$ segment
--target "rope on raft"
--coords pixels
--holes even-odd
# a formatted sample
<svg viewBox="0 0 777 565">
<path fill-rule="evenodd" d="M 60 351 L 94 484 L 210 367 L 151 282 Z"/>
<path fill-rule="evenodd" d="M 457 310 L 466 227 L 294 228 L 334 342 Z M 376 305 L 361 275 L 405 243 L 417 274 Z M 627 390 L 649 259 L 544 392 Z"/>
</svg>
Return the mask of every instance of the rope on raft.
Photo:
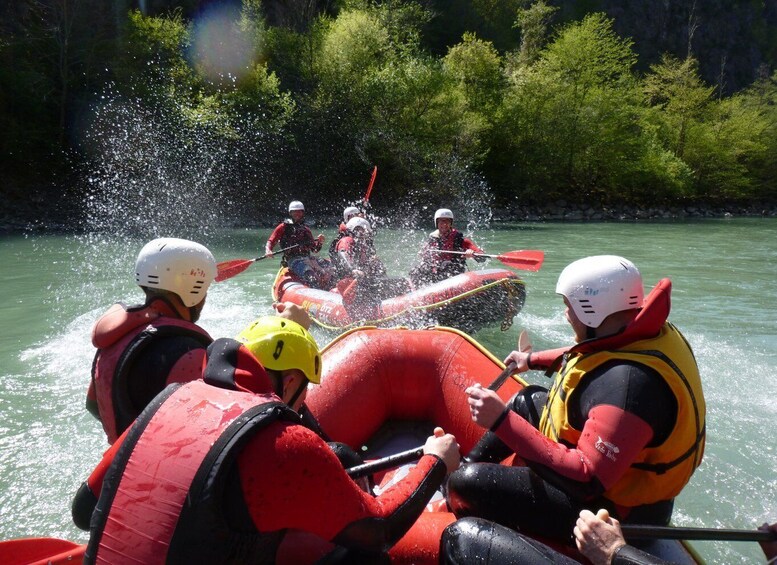
<svg viewBox="0 0 777 565">
<path fill-rule="evenodd" d="M 430 304 L 409 306 L 401 311 L 386 317 L 374 320 L 359 320 L 343 326 L 333 326 L 327 324 L 311 314 L 313 321 L 322 328 L 333 331 L 342 331 L 365 325 L 382 325 L 397 318 L 408 315 L 410 313 L 421 312 L 436 309 L 459 301 L 498 286 L 505 286 L 508 297 L 508 306 L 505 318 L 501 324 L 501 330 L 506 331 L 512 324 L 513 318 L 517 312 L 514 299 L 520 297 L 521 293 L 525 293 L 525 283 L 518 279 L 503 278 L 462 293 L 454 297 L 449 298 Z"/>
</svg>

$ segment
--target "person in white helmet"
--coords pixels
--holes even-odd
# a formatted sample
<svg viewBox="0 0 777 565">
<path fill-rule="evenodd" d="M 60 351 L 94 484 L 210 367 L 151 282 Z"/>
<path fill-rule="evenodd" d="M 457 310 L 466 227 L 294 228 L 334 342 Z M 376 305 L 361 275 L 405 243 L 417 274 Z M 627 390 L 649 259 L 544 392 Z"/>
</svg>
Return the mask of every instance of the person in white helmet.
<svg viewBox="0 0 777 565">
<path fill-rule="evenodd" d="M 457 516 L 478 516 L 510 528 L 519 528 L 526 533 L 566 541 L 582 509 L 605 509 L 619 521 L 665 525 L 669 522 L 675 499 L 702 460 L 705 440 L 705 402 L 698 368 L 691 347 L 676 327 L 669 323 L 671 281 L 664 279 L 644 299 L 642 277 L 634 264 L 623 257 L 607 255 L 583 258 L 567 266 L 560 275 L 556 289 L 566 304 L 566 318 L 575 335 L 574 346 L 544 352 L 512 351 L 504 362 L 515 362 L 518 373 L 537 368 L 556 374 L 550 391 L 535 385 L 524 388 L 507 405 L 492 391 L 476 386 L 466 388 L 472 419 L 488 431 L 466 458 L 470 462 L 452 475 L 448 485 L 448 503 Z M 452 531 L 447 539 L 453 552 L 474 540 L 463 523 L 460 531 Z M 524 467 L 495 465 L 513 452 L 528 464 Z M 477 543 L 489 541 L 490 534 L 482 536 Z"/>
<path fill-rule="evenodd" d="M 288 210 L 290 217 L 278 225 L 267 240 L 265 247 L 265 254 L 269 257 L 273 256 L 273 248 L 280 243 L 280 247 L 284 250 L 281 265 L 288 267 L 290 271 L 308 285 L 317 288 L 326 288 L 332 276 L 331 269 L 327 262 L 319 260 L 311 254 L 320 252 L 324 241 L 324 234 L 319 234 L 314 240 L 311 230 L 304 222 L 305 210 L 303 203 L 299 201 L 291 201 Z"/>
<path fill-rule="evenodd" d="M 92 343 L 97 349 L 87 399 L 87 409 L 101 421 L 109 442 L 113 443 L 156 395 L 169 383 L 188 381 L 200 377 L 205 350 L 212 340 L 208 333 L 196 324 L 205 303 L 208 290 L 217 273 L 216 262 L 211 252 L 201 244 L 188 240 L 172 238 L 159 238 L 149 242 L 140 251 L 135 264 L 135 280 L 145 293 L 145 303 L 137 306 L 114 305 L 96 323 L 92 332 Z"/>
<path fill-rule="evenodd" d="M 454 216 L 451 210 L 446 208 L 440 208 L 435 213 L 434 218 L 436 230 L 431 233 L 418 254 L 418 264 L 411 270 L 410 277 L 415 285 L 419 286 L 443 280 L 466 271 L 466 259 L 473 258 L 479 262 L 485 261 L 486 257 L 480 256 L 483 252 L 475 243 L 453 227 Z M 461 253 L 446 253 L 447 250 Z"/>
<path fill-rule="evenodd" d="M 337 269 L 339 260 L 337 248 L 339 241 L 350 234 L 347 233 L 347 224 L 349 220 L 355 217 L 364 218 L 364 214 L 360 209 L 355 206 L 347 206 L 343 212 L 343 220 L 339 225 L 337 234 L 330 244 L 328 251 L 331 264 Z"/>
<path fill-rule="evenodd" d="M 338 264 L 342 265 L 343 269 L 342 276 L 373 279 L 386 275 L 386 269 L 383 263 L 377 255 L 373 243 L 373 234 L 371 225 L 366 219 L 356 216 L 347 221 L 345 236 L 339 241 L 336 249 L 339 259 Z"/>
</svg>

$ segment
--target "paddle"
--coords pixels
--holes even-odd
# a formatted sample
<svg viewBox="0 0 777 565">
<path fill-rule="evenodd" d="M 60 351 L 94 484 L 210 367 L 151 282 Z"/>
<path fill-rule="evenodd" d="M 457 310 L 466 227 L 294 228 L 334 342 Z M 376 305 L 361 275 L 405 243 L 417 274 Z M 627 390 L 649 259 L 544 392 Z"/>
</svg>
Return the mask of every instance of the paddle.
<svg viewBox="0 0 777 565">
<path fill-rule="evenodd" d="M 668 539 L 691 540 L 730 541 L 753 541 L 764 542 L 777 541 L 777 532 L 760 530 L 724 529 L 689 527 L 667 527 L 647 525 L 627 524 L 621 524 L 621 529 L 625 538 L 644 539 Z"/>
<path fill-rule="evenodd" d="M 536 250 L 521 250 L 517 251 L 512 251 L 497 255 L 481 253 L 475 253 L 472 257 L 480 257 L 495 258 L 504 264 L 513 268 L 531 271 L 538 271 L 542 265 L 544 258 L 544 252 Z M 435 249 L 431 249 L 430 251 L 437 253 L 465 254 L 465 251 L 454 251 Z"/>
<path fill-rule="evenodd" d="M 231 278 L 244 271 L 255 262 L 266 258 L 270 256 L 269 254 L 265 254 L 265 255 L 251 259 L 238 259 L 217 263 L 217 275 L 214 281 L 219 282 Z M 275 251 L 273 254 L 281 253 L 299 246 L 301 244 L 297 244 Z"/>
<path fill-rule="evenodd" d="M 487 387 L 488 390 L 497 391 L 512 374 L 515 370 L 517 364 L 513 361 L 510 361 L 505 368 Z M 518 337 L 518 350 L 522 352 L 530 351 L 532 347 L 527 331 L 522 329 Z"/>
<path fill-rule="evenodd" d="M 364 199 L 364 203 L 367 204 L 369 201 L 370 195 L 372 191 L 376 177 L 377 171 L 377 166 L 374 166 L 374 168 L 371 177 Z"/>
<path fill-rule="evenodd" d="M 347 474 L 353 479 L 359 478 L 415 461 L 419 459 L 423 456 L 423 445 L 416 448 L 385 457 L 384 458 L 369 462 L 346 469 Z"/>
</svg>

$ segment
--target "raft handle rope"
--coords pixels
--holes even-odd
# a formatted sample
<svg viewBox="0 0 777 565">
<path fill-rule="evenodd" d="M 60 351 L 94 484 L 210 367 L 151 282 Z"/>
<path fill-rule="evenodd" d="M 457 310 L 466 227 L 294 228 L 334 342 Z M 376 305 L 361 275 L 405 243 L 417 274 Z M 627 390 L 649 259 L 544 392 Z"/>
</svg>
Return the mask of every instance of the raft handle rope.
<svg viewBox="0 0 777 565">
<path fill-rule="evenodd" d="M 405 316 L 412 312 L 420 312 L 437 309 L 446 305 L 454 303 L 494 287 L 502 285 L 507 287 L 507 291 L 510 298 L 509 305 L 514 308 L 514 303 L 511 298 L 520 297 L 521 292 L 525 293 L 525 284 L 521 279 L 503 278 L 483 285 L 465 292 L 454 297 L 445 299 L 431 304 L 415 306 L 411 306 L 401 311 L 386 317 L 374 320 L 368 320 L 353 322 L 343 326 L 333 326 L 325 323 L 311 314 L 311 317 L 318 326 L 331 331 L 341 331 L 365 325 L 378 325 L 385 324 L 391 320 Z M 501 331 L 504 331 L 510 327 L 509 325 Z M 511 313 L 510 325 L 512 324 L 512 315 Z"/>
</svg>

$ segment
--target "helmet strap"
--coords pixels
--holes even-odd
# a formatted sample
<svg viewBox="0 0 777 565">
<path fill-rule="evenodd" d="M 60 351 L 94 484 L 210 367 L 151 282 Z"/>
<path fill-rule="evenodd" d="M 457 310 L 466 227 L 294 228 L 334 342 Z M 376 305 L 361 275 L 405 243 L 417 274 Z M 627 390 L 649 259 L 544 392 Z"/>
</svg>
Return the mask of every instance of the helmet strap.
<svg viewBox="0 0 777 565">
<path fill-rule="evenodd" d="M 586 340 L 588 340 L 593 339 L 597 337 L 595 328 L 588 326 L 586 326 Z"/>
<path fill-rule="evenodd" d="M 307 379 L 304 379 L 293 396 L 292 397 L 287 404 L 289 406 L 293 406 L 295 402 L 307 387 L 309 382 Z"/>
</svg>

